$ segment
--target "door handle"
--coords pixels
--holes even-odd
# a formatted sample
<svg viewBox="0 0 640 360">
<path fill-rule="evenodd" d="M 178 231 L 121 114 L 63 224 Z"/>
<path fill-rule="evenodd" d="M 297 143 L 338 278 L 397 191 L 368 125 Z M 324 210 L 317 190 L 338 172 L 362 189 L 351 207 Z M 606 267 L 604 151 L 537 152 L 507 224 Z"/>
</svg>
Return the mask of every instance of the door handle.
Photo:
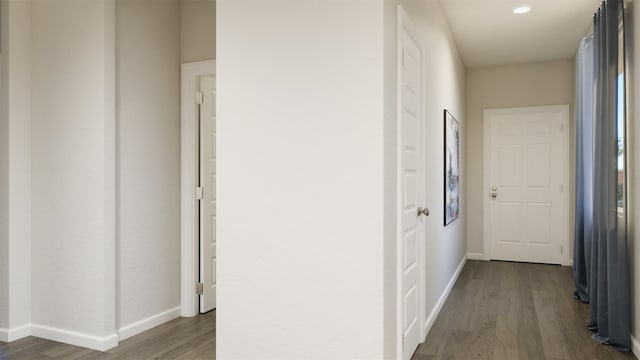
<svg viewBox="0 0 640 360">
<path fill-rule="evenodd" d="M 491 193 L 490 191 L 489 195 L 492 199 L 496 199 L 498 195 L 497 192 L 497 187 L 493 186 L 491 189 Z"/>
<path fill-rule="evenodd" d="M 418 216 L 424 215 L 425 216 L 429 216 L 430 214 L 430 210 L 426 208 L 418 208 L 417 213 Z"/>
</svg>

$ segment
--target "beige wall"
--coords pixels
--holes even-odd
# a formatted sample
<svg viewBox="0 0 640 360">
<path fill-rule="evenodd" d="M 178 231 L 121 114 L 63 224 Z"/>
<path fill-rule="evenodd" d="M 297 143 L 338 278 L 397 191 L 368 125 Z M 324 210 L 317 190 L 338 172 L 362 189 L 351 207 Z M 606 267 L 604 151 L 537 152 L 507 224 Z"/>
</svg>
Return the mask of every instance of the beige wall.
<svg viewBox="0 0 640 360">
<path fill-rule="evenodd" d="M 216 0 L 181 0 L 181 62 L 184 63 L 208 60 L 216 59 Z"/>
<path fill-rule="evenodd" d="M 465 168 L 467 161 L 465 149 L 465 139 L 467 135 L 467 125 L 465 92 L 466 84 L 466 70 L 439 3 L 417 0 L 412 0 L 405 3 L 405 8 L 414 25 L 421 43 L 423 58 L 423 76 L 422 83 L 424 87 L 423 106 L 425 119 L 426 153 L 425 206 L 430 209 L 431 214 L 426 225 L 425 242 L 425 294 L 426 316 L 429 317 L 437 307 L 437 303 L 466 255 L 466 222 L 467 218 L 465 184 L 467 178 Z M 445 227 L 444 223 L 444 158 L 441 153 L 444 146 L 444 109 L 448 110 L 460 123 L 460 217 Z"/>
<path fill-rule="evenodd" d="M 118 123 L 118 251 L 118 298 L 119 304 L 118 323 L 120 329 L 144 319 L 171 310 L 180 305 L 180 116 L 180 0 L 117 0 L 117 42 Z"/>
<path fill-rule="evenodd" d="M 471 254 L 484 254 L 483 243 L 483 174 L 483 109 L 566 104 L 571 104 L 571 129 L 573 129 L 574 79 L 574 60 L 566 60 L 491 67 L 472 68 L 467 70 L 467 177 L 474 180 L 467 181 L 467 251 Z M 571 146 L 572 158 L 573 164 L 573 146 Z M 574 137 L 572 133 L 571 138 L 572 144 Z"/>
</svg>

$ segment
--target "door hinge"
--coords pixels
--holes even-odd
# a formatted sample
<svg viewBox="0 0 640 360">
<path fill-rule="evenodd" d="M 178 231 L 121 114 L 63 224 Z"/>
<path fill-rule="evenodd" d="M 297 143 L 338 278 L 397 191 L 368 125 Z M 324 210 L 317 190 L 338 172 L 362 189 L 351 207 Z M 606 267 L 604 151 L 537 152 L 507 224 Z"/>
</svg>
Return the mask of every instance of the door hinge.
<svg viewBox="0 0 640 360">
<path fill-rule="evenodd" d="M 199 282 L 198 284 L 197 282 L 196 289 L 196 294 L 199 295 L 203 295 L 203 283 Z"/>
<path fill-rule="evenodd" d="M 565 247 L 561 246 L 561 254 L 563 254 L 564 248 Z"/>
<path fill-rule="evenodd" d="M 196 94 L 196 104 L 200 105 L 203 104 L 203 92 L 201 91 L 197 91 Z"/>
<path fill-rule="evenodd" d="M 202 187 L 196 187 L 195 192 L 196 200 L 202 200 L 204 197 L 204 191 Z"/>
<path fill-rule="evenodd" d="M 561 130 L 564 134 L 565 128 L 565 123 L 563 123 L 565 122 L 561 123 Z"/>
</svg>

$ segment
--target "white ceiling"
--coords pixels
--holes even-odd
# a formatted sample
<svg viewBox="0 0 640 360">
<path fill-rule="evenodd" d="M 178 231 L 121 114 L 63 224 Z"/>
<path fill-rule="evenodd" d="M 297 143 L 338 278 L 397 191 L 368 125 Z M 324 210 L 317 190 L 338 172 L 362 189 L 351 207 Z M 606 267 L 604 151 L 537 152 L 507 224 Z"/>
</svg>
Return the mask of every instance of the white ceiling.
<svg viewBox="0 0 640 360">
<path fill-rule="evenodd" d="M 594 14 L 602 0 L 440 0 L 464 62 L 468 67 L 519 63 L 574 58 L 580 40 L 589 32 Z M 514 15 L 511 9 L 521 5 L 532 5 L 532 11 L 523 15 Z"/>
</svg>

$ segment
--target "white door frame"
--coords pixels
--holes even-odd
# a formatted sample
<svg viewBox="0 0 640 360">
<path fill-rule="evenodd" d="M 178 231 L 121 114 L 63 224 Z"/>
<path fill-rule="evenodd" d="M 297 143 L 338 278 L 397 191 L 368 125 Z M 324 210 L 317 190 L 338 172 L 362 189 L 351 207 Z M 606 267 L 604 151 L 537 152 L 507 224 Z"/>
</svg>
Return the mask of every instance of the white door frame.
<svg viewBox="0 0 640 360">
<path fill-rule="evenodd" d="M 196 288 L 199 277 L 199 241 L 198 234 L 199 220 L 197 214 L 198 204 L 195 191 L 198 184 L 198 138 L 199 134 L 198 123 L 198 113 L 196 103 L 196 93 L 198 89 L 198 78 L 203 75 L 215 74 L 216 66 L 215 60 L 182 64 L 181 95 L 182 108 L 181 113 L 181 317 L 192 317 L 199 313 L 199 300 L 196 294 Z"/>
<path fill-rule="evenodd" d="M 397 347 L 397 359 L 403 359 L 403 303 L 402 274 L 404 270 L 402 266 L 402 255 L 400 250 L 403 249 L 403 231 L 400 225 L 403 217 L 402 200 L 403 195 L 401 186 L 402 180 L 402 156 L 403 116 L 401 106 L 402 102 L 403 44 L 402 34 L 403 28 L 409 33 L 419 48 L 422 55 L 424 55 L 420 42 L 410 18 L 401 5 L 397 5 L 397 105 L 396 124 L 397 138 L 396 155 L 397 167 L 396 171 L 397 185 L 397 231 L 396 235 L 397 275 L 396 301 L 397 307 L 396 325 L 397 329 L 396 341 Z M 424 342 L 426 335 L 426 302 L 425 298 L 426 280 L 426 253 L 426 227 L 418 233 L 418 254 L 417 258 L 418 264 L 418 323 L 420 342 Z M 425 179 L 426 163 L 425 150 L 426 132 L 425 119 L 423 106 L 424 102 L 420 100 L 420 152 L 422 156 L 419 160 L 419 178 Z M 423 199 L 417 203 L 418 207 L 425 207 L 423 203 L 426 191 L 421 185 L 418 190 L 418 196 Z M 424 59 L 421 55 L 420 74 L 423 72 Z M 419 79 L 420 87 L 424 89 L 423 79 Z M 418 227 L 422 220 L 418 219 Z"/>
<path fill-rule="evenodd" d="M 492 260 L 490 225 L 491 223 L 490 213 L 490 207 L 491 203 L 488 194 L 488 190 L 491 186 L 490 172 L 491 170 L 491 147 L 492 143 L 491 132 L 491 123 L 487 121 L 487 117 L 493 114 L 514 114 L 548 112 L 564 112 L 566 120 L 564 123 L 563 139 L 564 143 L 562 156 L 563 170 L 563 181 L 565 185 L 565 190 L 562 195 L 562 212 L 566 215 L 566 219 L 570 219 L 569 203 L 572 186 L 570 184 L 570 139 L 569 135 L 570 113 L 570 105 L 557 105 L 526 107 L 520 107 L 496 109 L 485 109 L 483 112 L 483 183 L 482 193 L 483 199 L 483 247 L 485 260 Z M 563 222 L 563 227 L 562 231 L 563 237 L 561 241 L 564 248 L 562 256 L 563 266 L 570 266 L 571 262 L 570 245 L 570 231 L 568 222 Z"/>
</svg>

